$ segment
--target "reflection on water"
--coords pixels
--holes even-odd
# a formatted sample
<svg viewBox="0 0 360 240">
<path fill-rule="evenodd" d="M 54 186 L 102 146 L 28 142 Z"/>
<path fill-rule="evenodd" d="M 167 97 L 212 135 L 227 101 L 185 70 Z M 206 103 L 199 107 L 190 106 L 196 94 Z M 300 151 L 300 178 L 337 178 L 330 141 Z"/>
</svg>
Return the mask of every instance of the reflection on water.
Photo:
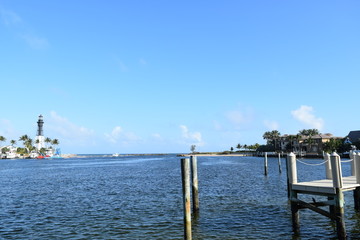
<svg viewBox="0 0 360 240">
<path fill-rule="evenodd" d="M 183 239 L 182 198 L 180 167 L 180 159 L 174 155 L 164 156 L 131 156 L 115 158 L 104 156 L 72 159 L 32 160 L 0 160 L 0 239 Z M 248 157 L 198 157 L 198 167 L 200 195 L 200 216 L 193 222 L 193 239 L 336 239 L 335 227 L 327 218 L 306 210 L 301 212 L 301 235 L 297 237 L 293 236 L 291 226 L 291 215 L 287 198 L 286 186 L 285 163 L 283 159 L 283 173 L 279 175 L 277 159 L 269 159 L 269 174 L 266 178 L 263 174 L 263 159 Z M 360 217 L 353 209 L 352 193 L 346 193 L 346 227 L 351 239 L 360 238 Z M 323 166 L 313 167 L 298 164 L 299 181 L 324 178 L 325 174 Z M 343 164 L 344 176 L 350 173 L 350 164 Z"/>
</svg>

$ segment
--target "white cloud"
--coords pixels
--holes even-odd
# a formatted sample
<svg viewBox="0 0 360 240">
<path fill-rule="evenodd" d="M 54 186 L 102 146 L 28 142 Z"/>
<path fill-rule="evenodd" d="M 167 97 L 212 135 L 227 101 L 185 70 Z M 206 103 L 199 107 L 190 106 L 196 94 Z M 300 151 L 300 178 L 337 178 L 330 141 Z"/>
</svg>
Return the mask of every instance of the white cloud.
<svg viewBox="0 0 360 240">
<path fill-rule="evenodd" d="M 27 35 L 22 35 L 22 37 L 29 46 L 35 49 L 46 49 L 49 45 L 47 39 L 43 38 L 30 34 L 25 34 Z"/>
<path fill-rule="evenodd" d="M 60 138 L 66 142 L 71 143 L 75 146 L 76 145 L 84 145 L 90 142 L 96 133 L 93 130 L 86 128 L 82 126 L 79 126 L 71 122 L 67 119 L 58 115 L 55 111 L 51 111 L 50 115 L 49 124 L 47 127 L 49 130 L 53 132 L 56 138 Z"/>
<path fill-rule="evenodd" d="M 140 58 L 139 61 L 140 65 L 144 65 L 143 66 L 147 65 L 147 61 L 143 58 Z"/>
<path fill-rule="evenodd" d="M 180 127 L 182 134 L 182 140 L 187 144 L 194 144 L 200 146 L 204 145 L 204 143 L 202 140 L 202 136 L 200 132 L 190 132 L 187 127 L 188 126 L 182 125 L 180 125 Z"/>
<path fill-rule="evenodd" d="M 278 130 L 279 126 L 277 122 L 276 121 L 272 121 L 264 120 L 264 125 L 270 130 Z"/>
<path fill-rule="evenodd" d="M 121 127 L 120 126 L 116 126 L 112 131 L 110 134 L 105 133 L 105 136 L 108 141 L 112 143 L 116 143 L 119 138 L 122 131 L 123 131 Z"/>
<path fill-rule="evenodd" d="M 15 12 L 8 10 L 4 9 L 0 7 L 0 14 L 3 24 L 7 26 L 16 25 L 22 22 L 22 20 Z"/>
<path fill-rule="evenodd" d="M 320 130 L 323 128 L 324 124 L 324 122 L 322 118 L 317 117 L 312 113 L 314 112 L 313 107 L 304 105 L 303 105 L 298 109 L 290 112 L 295 119 L 309 127 L 314 128 Z"/>
<path fill-rule="evenodd" d="M 0 16 L 3 24 L 17 31 L 16 35 L 24 40 L 31 48 L 38 49 L 45 49 L 49 46 L 49 42 L 46 38 L 40 37 L 34 34 L 25 33 L 25 32 L 29 32 L 30 27 L 25 23 L 19 15 L 14 12 L 10 10 L 5 9 L 0 6 Z"/>
<path fill-rule="evenodd" d="M 115 126 L 111 132 L 112 133 L 106 133 L 104 134 L 107 141 L 113 144 L 117 144 L 119 143 L 123 145 L 127 145 L 133 143 L 135 143 L 142 140 L 142 139 L 135 134 L 131 132 L 124 131 L 122 127 L 118 126 Z"/>
<path fill-rule="evenodd" d="M 162 141 L 163 139 L 163 137 L 158 133 L 154 133 L 153 135 L 152 133 L 152 138 L 155 140 Z"/>
<path fill-rule="evenodd" d="M 234 126 L 237 129 L 243 128 L 243 127 L 251 122 L 253 118 L 253 113 L 251 109 L 245 109 L 241 111 L 239 110 L 230 111 L 226 113 L 226 117 Z"/>
</svg>

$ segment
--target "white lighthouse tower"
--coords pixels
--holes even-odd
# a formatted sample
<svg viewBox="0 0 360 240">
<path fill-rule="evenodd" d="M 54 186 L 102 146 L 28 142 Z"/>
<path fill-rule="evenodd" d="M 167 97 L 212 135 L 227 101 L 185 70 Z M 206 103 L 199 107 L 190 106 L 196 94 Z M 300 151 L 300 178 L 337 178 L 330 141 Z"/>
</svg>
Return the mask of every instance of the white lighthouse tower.
<svg viewBox="0 0 360 240">
<path fill-rule="evenodd" d="M 39 152 L 41 148 L 45 148 L 45 138 L 43 134 L 43 125 L 44 123 L 42 114 L 41 116 L 40 114 L 39 119 L 37 122 L 38 126 L 37 133 L 37 135 L 35 139 L 35 140 L 37 143 L 37 149 Z"/>
</svg>

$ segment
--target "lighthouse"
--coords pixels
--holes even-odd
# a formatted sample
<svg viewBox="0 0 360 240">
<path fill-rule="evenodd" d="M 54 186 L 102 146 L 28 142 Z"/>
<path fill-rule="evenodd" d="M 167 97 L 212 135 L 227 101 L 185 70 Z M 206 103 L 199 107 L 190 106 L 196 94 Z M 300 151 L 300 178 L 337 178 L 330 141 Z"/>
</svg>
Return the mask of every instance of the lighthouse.
<svg viewBox="0 0 360 240">
<path fill-rule="evenodd" d="M 40 115 L 38 120 L 37 122 L 38 126 L 37 131 L 37 135 L 35 139 L 36 141 L 37 150 L 39 151 L 41 148 L 45 148 L 45 138 L 43 134 L 43 123 L 44 125 L 43 117 L 44 116 Z"/>
</svg>

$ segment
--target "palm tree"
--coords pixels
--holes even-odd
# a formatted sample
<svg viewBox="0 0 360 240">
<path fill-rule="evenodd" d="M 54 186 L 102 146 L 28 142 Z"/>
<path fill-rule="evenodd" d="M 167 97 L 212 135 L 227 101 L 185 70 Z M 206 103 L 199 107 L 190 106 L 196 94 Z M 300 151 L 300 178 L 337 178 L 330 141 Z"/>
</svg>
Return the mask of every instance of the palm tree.
<svg viewBox="0 0 360 240">
<path fill-rule="evenodd" d="M 240 152 L 241 146 L 242 148 L 241 144 L 239 144 L 236 146 L 237 150 L 238 148 Z"/>
<path fill-rule="evenodd" d="M 30 153 L 33 149 L 34 151 L 33 140 L 26 135 L 24 135 L 20 137 L 19 140 L 24 142 L 23 143 L 23 144 L 28 153 Z"/>
<path fill-rule="evenodd" d="M 34 149 L 33 142 L 34 141 L 30 138 L 28 139 L 24 142 L 25 147 L 28 149 L 29 153 Z"/>
<path fill-rule="evenodd" d="M 6 140 L 7 139 L 3 136 L 0 136 L 0 142 L 5 142 Z"/>
<path fill-rule="evenodd" d="M 320 133 L 318 129 L 304 129 L 300 131 L 299 130 L 299 134 L 303 135 L 307 137 L 308 137 L 307 140 L 308 147 L 307 151 L 312 151 L 312 145 L 314 142 L 312 137 L 316 135 L 319 135 Z"/>
<path fill-rule="evenodd" d="M 11 140 L 10 142 L 11 146 L 14 146 L 16 144 L 16 140 Z"/>
<path fill-rule="evenodd" d="M 263 134 L 263 139 L 267 140 L 268 145 L 272 139 L 272 135 L 270 131 L 268 131 Z"/>
<path fill-rule="evenodd" d="M 26 135 L 21 136 L 19 139 L 19 141 L 23 141 L 24 142 L 29 139 L 28 135 L 24 134 Z"/>
<path fill-rule="evenodd" d="M 290 149 L 288 150 L 293 151 L 294 151 L 294 145 L 293 147 L 294 143 L 294 139 L 297 138 L 293 135 L 289 135 L 288 138 L 289 143 L 287 143 L 291 145 L 289 147 Z"/>
<path fill-rule="evenodd" d="M 51 144 L 56 146 L 59 145 L 59 140 L 57 139 L 53 139 L 51 143 Z M 194 150 L 195 152 L 196 145 L 194 145 L 195 147 L 194 146 Z"/>
<path fill-rule="evenodd" d="M 298 148 L 299 148 L 298 151 L 301 152 L 301 146 L 300 141 L 302 137 L 301 134 L 297 134 L 295 138 L 297 140 Z"/>
<path fill-rule="evenodd" d="M 48 137 L 47 138 L 46 137 L 44 141 L 47 143 L 47 147 L 48 149 L 48 144 L 51 143 L 52 140 Z"/>
</svg>

